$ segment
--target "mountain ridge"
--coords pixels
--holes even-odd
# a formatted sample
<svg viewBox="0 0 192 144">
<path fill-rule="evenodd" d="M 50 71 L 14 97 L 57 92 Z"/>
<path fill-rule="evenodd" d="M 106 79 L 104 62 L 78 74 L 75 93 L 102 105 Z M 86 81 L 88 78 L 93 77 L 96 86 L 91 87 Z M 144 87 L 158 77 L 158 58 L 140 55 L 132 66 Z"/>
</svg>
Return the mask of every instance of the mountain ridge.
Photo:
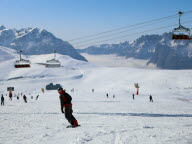
<svg viewBox="0 0 192 144">
<path fill-rule="evenodd" d="M 56 49 L 57 53 L 59 53 L 65 55 L 71 56 L 73 58 L 79 60 L 87 61 L 86 59 L 77 52 L 71 44 L 56 37 L 51 33 L 45 30 L 46 29 L 32 28 L 23 28 L 19 30 L 13 29 L 6 29 L 3 25 L 1 26 L 0 27 L 0 46 L 11 48 L 17 51 L 22 50 L 24 55 L 33 55 L 48 54 L 53 53 Z"/>
<path fill-rule="evenodd" d="M 118 56 L 122 56 L 126 58 L 129 58 L 144 59 L 149 61 L 145 64 L 147 65 L 151 63 L 155 64 L 158 67 L 164 69 L 192 69 L 192 62 L 191 64 L 192 58 L 192 43 L 188 40 L 172 40 L 172 33 L 164 33 L 160 35 L 155 34 L 149 35 L 143 35 L 134 41 L 132 43 L 127 41 L 117 44 L 104 44 L 92 46 L 87 47 L 89 48 L 82 49 L 78 49 L 76 50 L 80 53 L 85 53 L 93 55 L 106 55 L 115 54 Z M 166 55 L 166 60 L 165 58 Z"/>
</svg>

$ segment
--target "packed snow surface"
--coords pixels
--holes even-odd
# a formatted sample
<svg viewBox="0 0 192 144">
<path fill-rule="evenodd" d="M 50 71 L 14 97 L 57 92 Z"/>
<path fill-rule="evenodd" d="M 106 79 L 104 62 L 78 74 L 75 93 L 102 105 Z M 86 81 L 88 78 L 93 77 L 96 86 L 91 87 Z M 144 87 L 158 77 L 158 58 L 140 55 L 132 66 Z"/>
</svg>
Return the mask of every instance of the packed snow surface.
<svg viewBox="0 0 192 144">
<path fill-rule="evenodd" d="M 31 68 L 14 68 L 14 61 L 19 59 L 19 55 L 14 51 L 7 48 L 1 47 L 0 52 L 1 56 L 0 61 L 0 93 L 5 95 L 5 105 L 0 107 L 0 144 L 82 144 L 86 143 L 95 144 L 192 144 L 192 70 L 156 70 L 120 67 L 116 68 L 101 67 L 88 63 L 76 60 L 64 55 L 58 55 L 57 58 L 61 63 L 62 67 L 58 68 L 46 68 L 36 63 L 42 63 L 52 58 L 51 55 L 44 55 L 22 56 L 31 61 Z M 73 113 L 81 126 L 76 128 L 66 128 L 69 124 L 61 112 L 60 107 L 59 95 L 56 90 L 50 91 L 46 90 L 43 94 L 41 89 L 51 82 L 54 84 L 61 84 L 66 91 L 73 97 Z M 16 88 L 13 92 L 13 101 L 9 101 L 7 89 L 10 86 Z M 28 103 L 24 103 L 21 94 L 18 101 L 15 96 L 21 93 L 26 94 Z M 140 87 L 139 90 L 139 95 L 135 95 L 134 101 L 131 95 L 137 93 L 133 83 L 138 83 Z M 153 102 L 149 102 L 149 95 L 153 96 Z M 34 99 L 39 94 L 39 98 L 36 100 Z M 108 92 L 109 98 L 105 97 Z M 74 92 L 70 91 L 74 88 Z"/>
</svg>

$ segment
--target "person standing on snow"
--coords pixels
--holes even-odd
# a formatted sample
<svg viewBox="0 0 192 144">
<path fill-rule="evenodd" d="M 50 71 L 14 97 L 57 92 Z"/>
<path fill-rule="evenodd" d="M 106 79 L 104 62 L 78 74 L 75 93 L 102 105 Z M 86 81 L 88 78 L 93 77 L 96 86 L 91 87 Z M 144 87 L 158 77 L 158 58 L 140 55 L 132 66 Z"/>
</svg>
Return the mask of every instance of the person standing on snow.
<svg viewBox="0 0 192 144">
<path fill-rule="evenodd" d="M 78 126 L 78 122 L 72 114 L 73 113 L 72 106 L 72 102 L 71 104 L 72 98 L 69 94 L 65 92 L 61 86 L 58 90 L 59 95 L 60 93 L 59 99 L 60 97 L 61 111 L 62 113 L 66 113 L 65 114 L 65 117 L 71 125 L 72 127 L 76 127 Z M 65 112 L 64 111 L 63 109 L 65 109 Z"/>
<path fill-rule="evenodd" d="M 152 101 L 153 103 L 153 100 L 151 94 L 149 98 L 151 103 Z"/>
<path fill-rule="evenodd" d="M 37 95 L 36 97 L 36 101 L 38 99 L 39 95 Z"/>
<path fill-rule="evenodd" d="M 1 97 L 1 105 L 4 105 L 4 98 L 2 94 Z"/>
<path fill-rule="evenodd" d="M 27 98 L 24 94 L 23 98 L 25 103 L 27 103 Z"/>
<path fill-rule="evenodd" d="M 9 94 L 9 100 L 13 101 L 12 100 L 12 91 L 10 89 Z"/>
</svg>

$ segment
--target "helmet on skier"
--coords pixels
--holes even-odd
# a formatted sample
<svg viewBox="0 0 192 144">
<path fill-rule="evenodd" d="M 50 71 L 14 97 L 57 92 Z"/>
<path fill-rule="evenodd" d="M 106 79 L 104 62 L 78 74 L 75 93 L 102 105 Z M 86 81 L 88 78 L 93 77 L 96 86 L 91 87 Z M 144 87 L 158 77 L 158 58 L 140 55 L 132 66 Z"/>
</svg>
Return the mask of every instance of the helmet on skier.
<svg viewBox="0 0 192 144">
<path fill-rule="evenodd" d="M 63 89 L 64 88 L 60 87 L 58 88 L 58 92 L 61 91 L 63 91 Z"/>
</svg>

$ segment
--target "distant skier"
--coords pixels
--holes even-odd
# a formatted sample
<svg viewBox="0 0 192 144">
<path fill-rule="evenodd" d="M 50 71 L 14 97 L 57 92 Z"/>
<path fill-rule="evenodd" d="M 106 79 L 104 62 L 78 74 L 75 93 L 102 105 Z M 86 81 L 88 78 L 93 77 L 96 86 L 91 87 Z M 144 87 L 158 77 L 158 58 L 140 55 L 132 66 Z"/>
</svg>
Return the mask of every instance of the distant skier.
<svg viewBox="0 0 192 144">
<path fill-rule="evenodd" d="M 133 97 L 133 101 L 134 99 L 134 94 L 132 95 Z"/>
<path fill-rule="evenodd" d="M 4 105 L 4 98 L 2 94 L 1 97 L 1 105 Z"/>
<path fill-rule="evenodd" d="M 44 88 L 41 88 L 42 92 L 43 94 L 44 92 Z"/>
<path fill-rule="evenodd" d="M 73 113 L 72 106 L 72 102 L 71 104 L 72 98 L 69 94 L 65 92 L 61 86 L 58 90 L 59 95 L 60 93 L 59 99 L 60 97 L 61 111 L 62 113 L 66 113 L 65 114 L 65 117 L 71 125 L 72 127 L 76 127 L 78 126 L 78 122 L 72 114 Z M 65 109 L 65 112 L 64 111 L 63 109 Z"/>
<path fill-rule="evenodd" d="M 36 101 L 38 99 L 39 95 L 37 95 L 36 97 Z"/>
<path fill-rule="evenodd" d="M 31 99 L 33 99 L 33 96 L 31 96 Z"/>
<path fill-rule="evenodd" d="M 151 94 L 149 98 L 151 103 L 152 101 L 153 103 L 153 100 Z"/>
<path fill-rule="evenodd" d="M 12 100 L 12 91 L 10 89 L 9 94 L 9 100 L 13 101 Z"/>
<path fill-rule="evenodd" d="M 23 99 L 26 104 L 27 102 L 27 98 L 24 94 Z"/>
<path fill-rule="evenodd" d="M 106 95 L 107 99 L 108 97 L 108 92 Z"/>
<path fill-rule="evenodd" d="M 94 89 L 92 89 L 92 92 L 94 92 Z"/>
<path fill-rule="evenodd" d="M 17 100 L 19 100 L 19 96 L 17 96 Z"/>
<path fill-rule="evenodd" d="M 113 95 L 113 98 L 115 98 L 115 95 Z"/>
</svg>

